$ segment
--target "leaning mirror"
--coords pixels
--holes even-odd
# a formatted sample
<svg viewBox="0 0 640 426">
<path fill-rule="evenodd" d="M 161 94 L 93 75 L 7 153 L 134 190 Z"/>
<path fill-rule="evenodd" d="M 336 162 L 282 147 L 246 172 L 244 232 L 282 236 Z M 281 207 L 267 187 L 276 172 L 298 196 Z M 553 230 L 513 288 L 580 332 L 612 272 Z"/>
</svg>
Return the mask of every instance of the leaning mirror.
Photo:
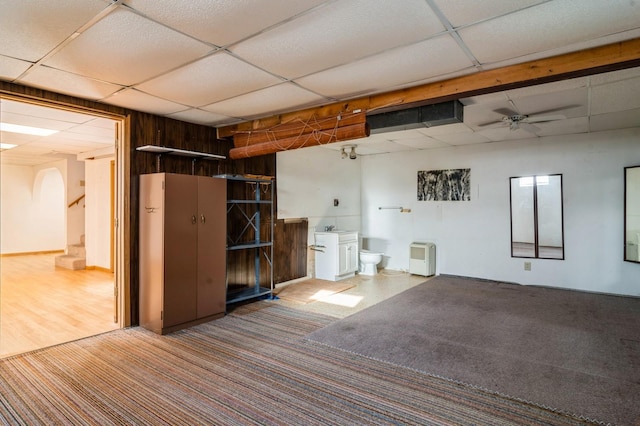
<svg viewBox="0 0 640 426">
<path fill-rule="evenodd" d="M 624 261 L 635 262 L 640 263 L 640 166 L 625 167 L 625 214 L 624 218 L 625 246 Z"/>
</svg>

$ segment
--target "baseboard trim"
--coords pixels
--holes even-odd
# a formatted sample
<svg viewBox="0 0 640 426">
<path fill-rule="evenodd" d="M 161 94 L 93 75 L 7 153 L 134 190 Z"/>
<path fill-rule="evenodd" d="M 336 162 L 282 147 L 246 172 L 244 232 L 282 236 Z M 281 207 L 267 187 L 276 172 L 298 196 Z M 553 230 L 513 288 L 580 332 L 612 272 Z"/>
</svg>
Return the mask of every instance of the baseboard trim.
<svg viewBox="0 0 640 426">
<path fill-rule="evenodd" d="M 49 251 L 42 251 L 26 252 L 8 253 L 4 253 L 0 254 L 0 257 L 4 257 L 21 256 L 30 255 L 51 254 L 64 254 L 64 250 L 51 250 Z"/>
<path fill-rule="evenodd" d="M 95 270 L 103 272 L 112 273 L 112 271 L 108 268 L 106 268 L 98 266 L 87 266 L 86 265 L 85 270 Z"/>
</svg>

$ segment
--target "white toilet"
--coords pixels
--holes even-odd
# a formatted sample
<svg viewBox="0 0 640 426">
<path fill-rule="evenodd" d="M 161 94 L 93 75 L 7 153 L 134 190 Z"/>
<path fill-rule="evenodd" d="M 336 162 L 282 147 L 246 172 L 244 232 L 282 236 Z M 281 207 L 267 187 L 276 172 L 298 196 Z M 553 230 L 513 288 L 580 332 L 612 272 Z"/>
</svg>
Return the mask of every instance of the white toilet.
<svg viewBox="0 0 640 426">
<path fill-rule="evenodd" d="M 368 275 L 372 276 L 377 274 L 377 265 L 381 262 L 383 254 L 378 252 L 373 252 L 366 250 L 360 250 L 359 255 L 360 265 L 360 269 L 359 273 L 363 275 Z"/>
</svg>

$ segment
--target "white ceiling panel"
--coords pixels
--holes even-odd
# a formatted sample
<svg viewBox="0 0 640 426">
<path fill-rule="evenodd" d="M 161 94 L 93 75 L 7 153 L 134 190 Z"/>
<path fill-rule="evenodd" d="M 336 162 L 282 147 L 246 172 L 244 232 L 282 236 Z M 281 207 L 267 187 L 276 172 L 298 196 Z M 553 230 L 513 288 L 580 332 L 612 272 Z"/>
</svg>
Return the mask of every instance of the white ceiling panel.
<svg viewBox="0 0 640 426">
<path fill-rule="evenodd" d="M 398 144 L 410 147 L 418 150 L 439 148 L 444 147 L 448 147 L 450 145 L 440 140 L 435 139 L 425 136 L 421 136 L 423 137 L 418 137 L 406 139 L 405 138 L 393 140 Z"/>
<path fill-rule="evenodd" d="M 13 1 L 1 0 L 0 5 L 0 54 L 23 60 L 34 62 L 38 60 L 70 36 L 97 14 L 106 8 L 111 2 L 103 0 L 59 0 L 53 1 L 45 0 Z M 65 13 L 60 13 L 61 9 Z"/>
<path fill-rule="evenodd" d="M 593 115 L 590 118 L 590 131 L 594 132 L 612 130 L 636 127 L 640 127 L 640 108 L 638 109 L 603 114 Z"/>
<path fill-rule="evenodd" d="M 60 109 L 55 109 L 35 104 L 15 101 L 7 99 L 0 99 L 0 110 L 2 114 L 9 113 L 26 116 L 27 117 L 35 117 L 66 122 L 79 124 L 82 123 L 87 123 L 94 120 L 104 120 L 93 116 Z M 105 120 L 107 121 L 112 122 L 111 120 Z"/>
<path fill-rule="evenodd" d="M 626 0 L 597 1 L 571 0 L 554 0 L 475 25 L 461 29 L 459 33 L 465 43 L 481 63 L 497 62 L 538 52 L 542 52 L 568 45 L 609 35 L 636 28 L 640 19 L 640 4 Z"/>
<path fill-rule="evenodd" d="M 152 96 L 134 89 L 128 89 L 117 93 L 104 100 L 110 104 L 125 107 L 140 111 L 162 115 L 170 114 L 185 110 L 188 108 L 186 106 L 173 102 Z"/>
<path fill-rule="evenodd" d="M 527 115 L 563 115 L 569 118 L 580 116 L 585 116 L 587 112 L 588 91 L 587 86 L 575 89 L 558 91 L 554 93 L 548 93 L 518 98 L 512 101 L 516 108 L 516 112 Z"/>
<path fill-rule="evenodd" d="M 640 86 L 640 78 L 634 78 L 632 79 L 622 80 L 611 83 L 596 86 L 591 89 L 592 102 L 591 109 L 591 113 L 595 115 L 632 109 L 640 108 L 640 97 L 637 90 Z"/>
<path fill-rule="evenodd" d="M 344 0 L 331 3 L 232 47 L 233 52 L 266 70 L 288 78 L 295 78 L 323 70 L 395 47 L 414 43 L 445 30 L 433 12 L 423 0 L 404 0 L 399 8 L 396 3 L 385 0 Z"/>
<path fill-rule="evenodd" d="M 520 0 L 516 1 L 510 0 L 489 0 L 479 1 L 457 0 L 434 0 L 435 4 L 446 17 L 453 27 L 459 27 L 464 26 L 500 16 L 541 3 L 549 0 Z"/>
<path fill-rule="evenodd" d="M 232 122 L 237 120 L 223 115 L 217 114 L 199 109 L 192 108 L 187 110 L 167 115 L 168 117 L 187 122 L 212 126 L 222 123 Z"/>
<path fill-rule="evenodd" d="M 121 86 L 111 84 L 83 76 L 74 74 L 43 66 L 38 66 L 29 71 L 27 75 L 20 80 L 21 83 L 54 91 L 60 93 L 76 96 L 82 98 L 93 100 L 99 100 L 121 89 Z"/>
<path fill-rule="evenodd" d="M 266 2 L 262 0 L 219 0 L 215 1 L 205 0 L 192 0 L 180 3 L 180 7 L 175 8 L 176 0 L 155 0 L 151 2 L 146 0 L 125 0 L 125 4 L 155 20 L 192 36 L 200 40 L 219 46 L 225 46 L 257 33 L 281 21 L 285 20 L 325 2 L 326 0 L 273 0 Z"/>
<path fill-rule="evenodd" d="M 5 56 L 0 55 L 0 79 L 13 80 L 17 78 L 28 69 L 32 63 L 24 61 Z"/>
<path fill-rule="evenodd" d="M 552 94 L 573 89 L 583 88 L 589 85 L 589 77 L 583 77 L 581 78 L 577 78 L 558 81 L 540 85 L 530 86 L 512 90 L 505 91 L 504 94 L 510 99 L 517 99 L 548 94 Z"/>
<path fill-rule="evenodd" d="M 472 129 L 464 123 L 456 123 L 452 124 L 431 127 L 422 129 L 419 129 L 419 132 L 424 134 L 428 136 L 436 137 L 443 134 L 468 133 L 473 133 Z"/>
<path fill-rule="evenodd" d="M 1 113 L 1 119 L 3 123 L 34 127 L 42 129 L 54 130 L 59 131 L 69 129 L 77 125 L 74 123 L 55 119 L 43 118 L 23 114 L 19 114 L 3 111 Z"/>
<path fill-rule="evenodd" d="M 325 99 L 321 97 L 290 83 L 285 83 L 209 105 L 201 108 L 215 113 L 231 117 L 256 117 L 264 114 L 269 111 L 293 109 L 301 108 L 322 103 Z"/>
<path fill-rule="evenodd" d="M 589 131 L 589 121 L 587 117 L 583 116 L 584 117 L 569 118 L 565 120 L 560 120 L 533 124 L 540 129 L 536 133 L 537 136 L 547 136 L 586 133 Z"/>
<path fill-rule="evenodd" d="M 499 127 L 486 128 L 479 131 L 477 133 L 492 141 L 504 141 L 509 140 L 528 139 L 536 137 L 536 135 L 525 130 L 524 129 L 510 130 L 507 124 Z"/>
<path fill-rule="evenodd" d="M 629 79 L 640 77 L 640 68 L 632 68 L 623 70 L 598 74 L 588 77 L 590 84 L 593 86 Z"/>
<path fill-rule="evenodd" d="M 387 51 L 383 53 L 296 80 L 299 84 L 325 96 L 336 97 L 347 97 L 354 96 L 359 93 L 370 93 L 391 86 L 397 86 L 430 78 L 473 67 L 473 63 L 461 49 L 452 37 L 446 35 L 407 46 Z M 444 54 L 448 57 L 447 61 L 434 60 Z"/>
<path fill-rule="evenodd" d="M 194 107 L 198 107 L 267 87 L 282 82 L 282 80 L 232 56 L 224 52 L 220 52 L 192 63 L 162 76 L 137 86 L 138 89 L 153 95 Z"/>
<path fill-rule="evenodd" d="M 375 140 L 373 141 L 357 145 L 356 150 L 357 155 L 370 155 L 404 151 L 413 150 L 413 148 L 409 146 L 395 143 L 396 142 L 385 140 Z"/>
<path fill-rule="evenodd" d="M 24 134 L 11 132 L 1 131 L 0 134 L 0 142 L 5 143 L 20 145 L 26 144 L 39 139 L 42 136 L 30 135 Z"/>
<path fill-rule="evenodd" d="M 155 76 L 202 56 L 211 51 L 211 47 L 170 29 L 143 18 L 138 15 L 123 8 L 118 8 L 81 34 L 49 59 L 45 60 L 46 65 L 67 71 L 118 84 L 130 85 Z"/>
<path fill-rule="evenodd" d="M 434 136 L 434 138 L 449 145 L 464 145 L 490 142 L 491 140 L 482 135 L 478 133 L 473 133 L 469 134 L 465 132 L 466 133 L 459 133 L 441 134 L 437 136 Z"/>
</svg>

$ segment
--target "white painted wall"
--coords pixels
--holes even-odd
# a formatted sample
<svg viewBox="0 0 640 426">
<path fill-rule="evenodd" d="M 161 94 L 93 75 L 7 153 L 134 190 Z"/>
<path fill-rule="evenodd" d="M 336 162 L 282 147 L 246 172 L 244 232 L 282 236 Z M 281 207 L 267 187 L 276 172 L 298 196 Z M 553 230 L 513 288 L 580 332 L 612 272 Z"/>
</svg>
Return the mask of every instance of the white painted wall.
<svg viewBox="0 0 640 426">
<path fill-rule="evenodd" d="M 66 247 L 65 204 L 65 186 L 64 181 L 65 159 L 37 167 L 12 165 L 1 165 L 0 170 L 0 201 L 1 205 L 0 236 L 0 250 L 2 254 L 62 250 Z"/>
<path fill-rule="evenodd" d="M 85 193 L 85 188 L 82 184 L 85 178 L 84 166 L 84 162 L 73 159 L 69 159 L 66 163 L 66 206 Z M 69 244 L 79 244 L 81 240 L 81 236 L 85 233 L 85 200 L 83 199 L 78 203 L 66 209 L 67 213 L 66 224 L 66 239 Z"/>
<path fill-rule="evenodd" d="M 360 209 L 361 221 L 360 231 L 365 240 L 365 248 L 385 252 L 385 266 L 390 269 L 407 270 L 409 265 L 409 246 L 412 241 L 427 241 L 436 243 L 437 273 L 492 279 L 511 282 L 640 296 L 640 265 L 623 261 L 623 167 L 640 163 L 640 128 L 628 130 L 514 141 L 361 157 L 355 162 L 360 162 L 361 183 L 343 179 L 347 175 L 337 153 L 320 148 L 311 148 L 278 154 L 277 175 L 279 217 L 313 216 L 315 224 L 322 224 L 334 217 L 340 228 L 340 218 L 329 209 L 334 188 L 339 188 L 351 204 L 356 192 L 361 191 Z M 516 175 L 563 174 L 565 260 L 525 259 L 532 263 L 532 271 L 524 271 L 524 259 L 510 257 L 510 227 L 509 178 Z M 417 202 L 417 170 L 471 168 L 471 202 Z M 411 213 L 402 213 L 398 210 L 378 210 L 382 206 L 400 206 L 411 209 Z M 348 174 L 352 180 L 356 171 Z"/>
<path fill-rule="evenodd" d="M 91 266 L 109 269 L 111 261 L 111 216 L 110 207 L 111 203 L 110 164 L 113 158 L 102 158 L 104 159 L 89 160 L 85 161 L 85 187 L 86 191 L 85 206 L 85 230 L 86 262 L 87 266 Z"/>
</svg>

